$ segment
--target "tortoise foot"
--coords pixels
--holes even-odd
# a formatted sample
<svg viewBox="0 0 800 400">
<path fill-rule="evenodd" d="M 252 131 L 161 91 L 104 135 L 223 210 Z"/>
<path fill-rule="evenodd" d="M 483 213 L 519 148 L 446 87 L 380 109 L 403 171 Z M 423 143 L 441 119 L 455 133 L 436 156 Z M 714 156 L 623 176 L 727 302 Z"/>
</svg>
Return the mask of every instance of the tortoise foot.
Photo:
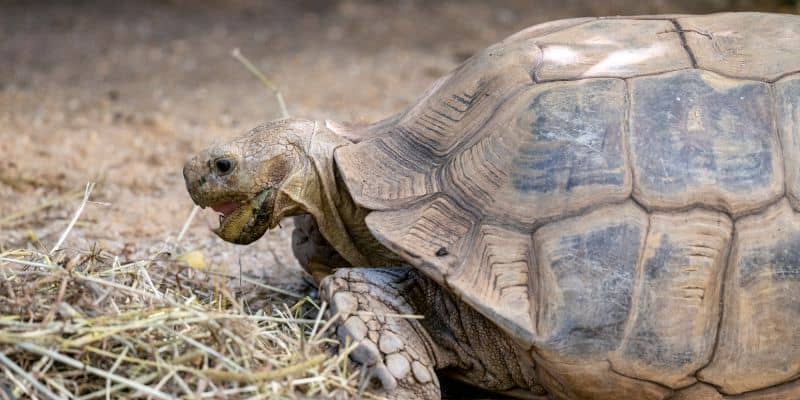
<svg viewBox="0 0 800 400">
<path fill-rule="evenodd" d="M 367 368 L 370 383 L 377 386 L 385 396 L 395 399 L 440 399 L 439 382 L 435 373 L 430 338 L 416 318 L 409 317 L 418 313 L 408 304 L 402 293 L 404 286 L 408 284 L 406 268 L 389 269 L 343 269 L 328 277 L 322 283 L 322 297 L 330 303 L 331 315 L 338 315 L 337 335 L 343 349 L 353 346 L 350 357 L 355 362 Z"/>
</svg>

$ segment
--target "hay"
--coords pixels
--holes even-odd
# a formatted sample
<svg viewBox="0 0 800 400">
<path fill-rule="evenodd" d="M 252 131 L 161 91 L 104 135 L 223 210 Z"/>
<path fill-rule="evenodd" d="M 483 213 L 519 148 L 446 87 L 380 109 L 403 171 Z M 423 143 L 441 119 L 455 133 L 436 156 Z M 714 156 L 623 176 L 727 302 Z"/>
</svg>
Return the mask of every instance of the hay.
<svg viewBox="0 0 800 400">
<path fill-rule="evenodd" d="M 150 259 L 121 261 L 121 257 L 96 248 L 84 250 L 60 249 L 70 231 L 68 227 L 52 250 L 17 249 L 0 252 L 0 399 L 32 398 L 36 399 L 187 398 L 195 399 L 220 398 L 238 399 L 327 397 L 346 398 L 379 398 L 364 389 L 365 375 L 348 361 L 349 348 L 338 352 L 331 328 L 334 321 L 324 319 L 326 305 L 313 298 L 272 287 L 256 281 L 209 270 L 196 254 L 172 255 L 188 225 L 188 220 L 174 244 L 168 242 Z M 72 227 L 89 200 L 90 185 L 69 226 Z"/>
</svg>

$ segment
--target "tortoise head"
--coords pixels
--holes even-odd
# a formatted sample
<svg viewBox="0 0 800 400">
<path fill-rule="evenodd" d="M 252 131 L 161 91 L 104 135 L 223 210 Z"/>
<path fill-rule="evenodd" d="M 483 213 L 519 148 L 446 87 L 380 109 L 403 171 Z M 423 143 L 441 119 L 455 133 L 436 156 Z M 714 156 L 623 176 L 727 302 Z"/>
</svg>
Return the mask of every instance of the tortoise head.
<svg viewBox="0 0 800 400">
<path fill-rule="evenodd" d="M 282 218 L 302 213 L 301 205 L 293 199 L 303 194 L 302 190 L 311 170 L 306 151 L 320 124 L 310 120 L 286 119 L 267 123 L 230 142 L 206 149 L 185 163 L 183 170 L 186 187 L 194 202 L 203 208 L 210 207 L 220 213 L 220 226 L 213 231 L 224 240 L 239 244 L 248 244 L 260 238 L 265 232 L 278 224 Z"/>
</svg>

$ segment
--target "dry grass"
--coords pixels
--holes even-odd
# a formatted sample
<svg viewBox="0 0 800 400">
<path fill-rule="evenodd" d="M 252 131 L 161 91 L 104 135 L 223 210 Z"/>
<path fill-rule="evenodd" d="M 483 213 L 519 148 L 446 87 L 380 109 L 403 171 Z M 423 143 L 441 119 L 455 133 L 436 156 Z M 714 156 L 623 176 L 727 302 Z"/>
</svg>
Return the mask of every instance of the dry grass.
<svg viewBox="0 0 800 400">
<path fill-rule="evenodd" d="M 363 390 L 364 375 L 347 361 L 348 348 L 336 354 L 337 345 L 330 330 L 333 321 L 324 319 L 325 305 L 309 297 L 274 288 L 240 276 L 232 276 L 206 269 L 201 255 L 193 252 L 176 255 L 185 227 L 175 239 L 166 241 L 161 250 L 148 259 L 126 260 L 100 249 L 60 249 L 90 198 L 91 185 L 58 243 L 52 249 L 13 249 L 0 252 L 0 399 L 31 398 L 37 399 L 184 398 L 262 398 L 351 397 L 376 398 Z"/>
</svg>

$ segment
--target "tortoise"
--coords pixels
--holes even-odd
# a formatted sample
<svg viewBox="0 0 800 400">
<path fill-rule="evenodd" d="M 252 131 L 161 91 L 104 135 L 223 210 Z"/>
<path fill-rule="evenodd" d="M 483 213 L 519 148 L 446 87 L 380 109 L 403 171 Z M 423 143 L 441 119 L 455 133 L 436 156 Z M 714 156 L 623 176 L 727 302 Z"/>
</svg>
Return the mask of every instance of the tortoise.
<svg viewBox="0 0 800 400">
<path fill-rule="evenodd" d="M 195 204 L 221 212 L 218 236 L 233 243 L 251 243 L 286 217 L 297 216 L 292 246 L 301 264 L 320 281 L 320 292 L 337 318 L 338 339 L 357 344 L 350 358 L 365 366 L 390 398 L 440 398 L 439 372 L 498 393 L 517 397 L 575 399 L 800 399 L 800 62 L 800 16 L 755 13 L 567 19 L 533 26 L 479 52 L 437 82 L 408 109 L 377 123 L 362 126 L 291 118 L 270 122 L 229 143 L 207 149 L 184 165 L 185 182 Z"/>
</svg>

